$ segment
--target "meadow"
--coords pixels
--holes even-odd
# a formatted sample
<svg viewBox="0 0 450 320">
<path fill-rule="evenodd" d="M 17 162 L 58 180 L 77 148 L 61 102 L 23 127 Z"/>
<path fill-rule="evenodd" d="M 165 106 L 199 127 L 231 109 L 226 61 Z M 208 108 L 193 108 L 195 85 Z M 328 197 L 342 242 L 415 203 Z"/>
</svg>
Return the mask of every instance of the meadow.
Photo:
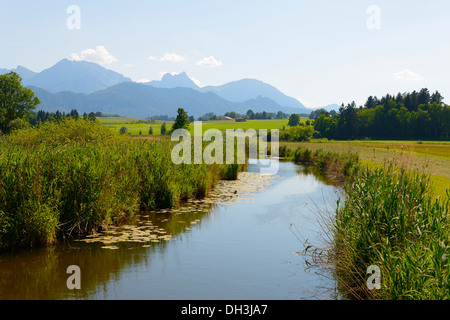
<svg viewBox="0 0 450 320">
<path fill-rule="evenodd" d="M 317 139 L 313 139 L 309 142 L 294 143 L 290 142 L 280 142 L 280 146 L 286 146 L 294 149 L 300 146 L 313 150 L 321 149 L 325 151 L 340 152 L 350 152 L 358 154 L 362 162 L 374 167 L 379 166 L 391 161 L 397 163 L 414 171 L 430 175 L 434 195 L 444 197 L 446 194 L 446 189 L 450 187 L 450 142 L 434 141 L 367 141 L 363 140 L 349 141 L 329 141 Z"/>
<path fill-rule="evenodd" d="M 280 145 L 295 149 L 300 146 L 314 151 L 320 149 L 325 151 L 357 153 L 362 162 L 372 166 L 382 165 L 389 161 L 402 162 L 402 166 L 406 166 L 414 171 L 429 174 L 434 188 L 433 192 L 435 196 L 446 196 L 446 189 L 450 187 L 450 141 L 425 141 L 373 140 L 360 140 L 338 141 L 323 139 L 312 139 L 308 142 L 289 142 L 281 141 Z M 152 125 L 154 137 L 160 135 L 160 129 L 163 121 L 155 121 L 150 124 L 148 120 L 122 117 L 99 118 L 98 120 L 117 132 L 124 126 L 128 129 L 128 133 L 134 136 L 139 136 L 140 131 L 144 137 L 148 135 L 149 125 Z M 251 128 L 256 130 L 263 129 L 280 129 L 287 126 L 288 120 L 247 120 L 247 122 L 236 122 L 228 120 L 223 121 L 209 121 L 201 123 L 203 132 L 209 129 L 217 129 L 223 131 L 227 129 L 241 129 L 246 130 Z M 166 122 L 167 131 L 171 129 L 172 122 Z M 194 135 L 192 123 L 189 127 L 190 134 Z M 309 119 L 301 118 L 302 123 Z"/>
<path fill-rule="evenodd" d="M 166 129 L 170 130 L 174 121 L 157 121 L 151 122 L 147 120 L 121 117 L 116 118 L 114 117 L 102 117 L 97 120 L 119 133 L 120 128 L 126 127 L 129 134 L 133 136 L 139 136 L 140 131 L 142 136 L 147 136 L 149 132 L 149 126 L 151 126 L 153 130 L 153 135 L 161 135 L 161 127 L 164 122 L 166 123 Z M 204 132 L 209 129 L 217 129 L 223 131 L 230 129 L 241 129 L 245 130 L 249 129 L 253 129 L 257 130 L 262 129 L 280 129 L 284 126 L 287 126 L 288 120 L 247 120 L 247 122 L 237 122 L 229 120 L 207 121 L 202 122 L 202 131 Z M 190 124 L 188 129 L 192 136 L 194 133 L 194 129 L 193 124 Z"/>
</svg>

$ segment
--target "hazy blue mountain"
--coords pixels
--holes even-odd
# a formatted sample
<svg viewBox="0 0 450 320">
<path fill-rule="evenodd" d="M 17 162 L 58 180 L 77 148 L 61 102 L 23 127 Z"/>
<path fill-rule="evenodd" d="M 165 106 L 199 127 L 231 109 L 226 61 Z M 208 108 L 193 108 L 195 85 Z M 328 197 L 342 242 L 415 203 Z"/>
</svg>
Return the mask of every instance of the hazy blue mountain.
<svg viewBox="0 0 450 320">
<path fill-rule="evenodd" d="M 164 75 L 160 81 L 155 80 L 145 83 L 144 84 L 160 88 L 171 88 L 182 87 L 194 89 L 198 89 L 199 88 L 189 77 L 185 72 L 181 72 L 183 73 L 173 75 L 169 73 L 164 74 Z"/>
<path fill-rule="evenodd" d="M 90 93 L 124 82 L 131 82 L 131 79 L 113 71 L 105 68 L 97 64 L 85 61 L 71 61 L 63 59 L 50 68 L 46 69 L 23 81 L 24 85 L 38 87 L 54 93 L 65 91 L 69 91 L 81 93 Z"/>
<path fill-rule="evenodd" d="M 87 99 L 87 95 L 82 93 L 76 93 L 67 91 L 56 93 L 52 93 L 44 89 L 36 87 L 31 86 L 28 88 L 32 89 L 41 102 L 38 106 L 38 110 L 42 110 L 50 112 L 55 112 L 58 110 L 62 112 L 69 112 L 73 109 L 76 109 L 80 112 L 92 112 L 88 108 L 84 108 L 84 104 L 86 103 Z"/>
<path fill-rule="evenodd" d="M 251 79 L 242 79 L 242 80 L 230 82 L 220 86 L 209 86 L 201 88 L 200 91 L 205 92 L 213 92 L 227 100 L 237 102 L 244 102 L 261 96 L 269 98 L 276 102 L 279 106 L 295 108 L 297 113 L 302 113 L 311 112 L 301 102 L 294 98 L 288 96 L 284 94 L 276 88 L 259 80 Z"/>
<path fill-rule="evenodd" d="M 53 111 L 58 110 L 68 112 L 72 109 L 76 109 L 81 113 L 95 111 L 99 111 L 110 114 L 117 114 L 125 116 L 143 118 L 155 115 L 163 115 L 176 116 L 178 107 L 183 107 L 189 114 L 197 117 L 208 112 L 213 112 L 217 114 L 222 114 L 228 111 L 235 109 L 235 104 L 225 100 L 212 93 L 204 93 L 188 88 L 156 88 L 142 84 L 129 82 L 125 82 L 114 86 L 88 94 L 82 94 L 70 92 L 61 92 L 54 94 L 41 88 L 31 87 L 42 102 L 38 110 Z"/>
<path fill-rule="evenodd" d="M 0 67 L 0 74 L 4 74 L 8 73 L 12 71 L 17 73 L 21 76 L 23 81 L 24 81 L 30 78 L 36 74 L 36 72 L 30 70 L 24 67 L 19 65 L 17 68 L 13 69 L 1 69 Z"/>
<path fill-rule="evenodd" d="M 100 111 L 106 113 L 134 117 L 146 117 L 156 115 L 164 115 L 175 116 L 179 107 L 183 107 L 189 114 L 197 117 L 210 112 L 221 115 L 229 111 L 245 114 L 249 108 L 256 112 L 261 112 L 310 113 L 310 109 L 305 108 L 298 100 L 287 96 L 274 87 L 261 81 L 250 79 L 245 79 L 228 83 L 220 86 L 199 88 L 185 72 L 174 75 L 168 73 L 164 75 L 160 81 L 152 81 L 144 84 L 136 83 L 120 74 L 94 63 L 83 61 L 71 61 L 63 59 L 50 68 L 39 73 L 35 73 L 23 67 L 17 67 L 17 72 L 23 74 L 24 79 L 23 84 L 34 89 L 41 102 L 40 109 L 48 111 L 69 111 L 75 108 L 81 113 L 85 112 Z M 10 71 L 1 69 L 0 71 Z"/>
<path fill-rule="evenodd" d="M 156 88 L 148 85 L 131 82 L 124 82 L 117 85 L 88 94 L 69 92 L 52 93 L 42 88 L 31 87 L 41 102 L 39 110 L 54 111 L 58 110 L 68 112 L 73 109 L 77 109 L 79 113 L 99 111 L 110 114 L 118 114 L 123 116 L 143 118 L 150 116 L 161 115 L 176 116 L 178 107 L 183 107 L 188 113 L 196 118 L 209 112 L 221 115 L 229 111 L 245 114 L 249 108 L 256 112 L 266 111 L 275 113 L 281 110 L 287 113 L 291 112 L 292 108 L 280 107 L 272 99 L 260 97 L 241 103 L 228 101 L 211 92 L 200 92 L 194 89 L 178 87 L 174 88 Z"/>
<path fill-rule="evenodd" d="M 267 111 L 265 112 L 277 113 L 278 111 L 282 111 L 285 113 L 303 113 L 308 114 L 312 111 L 307 112 L 302 109 L 291 107 L 283 107 L 273 100 L 267 97 L 259 96 L 259 97 L 245 101 L 240 104 L 244 107 L 242 108 L 240 114 L 246 114 L 247 110 L 252 109 L 252 111 L 256 112 Z"/>
</svg>

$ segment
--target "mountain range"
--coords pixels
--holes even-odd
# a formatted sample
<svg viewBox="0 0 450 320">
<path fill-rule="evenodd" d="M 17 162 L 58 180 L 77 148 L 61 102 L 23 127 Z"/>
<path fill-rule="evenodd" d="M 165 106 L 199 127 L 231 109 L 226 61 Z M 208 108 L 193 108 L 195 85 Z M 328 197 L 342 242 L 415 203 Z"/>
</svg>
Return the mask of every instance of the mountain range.
<svg viewBox="0 0 450 320">
<path fill-rule="evenodd" d="M 179 107 L 183 107 L 189 114 L 197 117 L 209 112 L 213 112 L 218 115 L 231 111 L 245 114 L 249 108 L 256 112 L 277 112 L 309 114 L 312 110 L 305 107 L 300 101 L 284 94 L 276 88 L 259 80 L 251 79 L 244 79 L 217 86 L 200 87 L 184 72 L 177 74 L 166 73 L 159 81 L 152 81 L 144 83 L 138 83 L 118 73 L 91 62 L 83 61 L 71 61 L 64 58 L 53 66 L 38 73 L 32 71 L 22 66 L 12 70 L 0 69 L 0 75 L 13 70 L 21 75 L 24 85 L 31 88 L 40 100 L 39 110 L 52 111 L 58 110 L 68 112 L 72 109 L 76 109 L 81 113 L 95 111 L 131 117 L 143 118 L 158 115 L 175 116 Z"/>
</svg>

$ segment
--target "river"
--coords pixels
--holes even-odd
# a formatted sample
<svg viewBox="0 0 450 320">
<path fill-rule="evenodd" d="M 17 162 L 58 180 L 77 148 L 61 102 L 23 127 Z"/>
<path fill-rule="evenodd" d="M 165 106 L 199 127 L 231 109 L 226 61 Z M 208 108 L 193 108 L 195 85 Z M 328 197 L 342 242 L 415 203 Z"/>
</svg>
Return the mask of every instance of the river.
<svg viewBox="0 0 450 320">
<path fill-rule="evenodd" d="M 320 299 L 332 296 L 333 291 L 325 291 L 334 287 L 333 280 L 318 275 L 315 270 L 306 269 L 303 255 L 304 239 L 320 246 L 321 227 L 316 212 L 333 209 L 340 189 L 329 184 L 303 167 L 289 162 L 281 162 L 277 176 L 260 176 L 258 165 L 249 165 L 248 172 L 241 175 L 249 183 L 223 182 L 213 195 L 207 199 L 191 201 L 183 207 L 173 211 L 166 210 L 140 214 L 129 224 L 81 241 L 69 241 L 46 248 L 21 249 L 0 254 L 0 299 L 122 299 L 195 300 L 199 299 L 230 300 L 271 300 Z M 72 275 L 66 272 L 71 264 L 79 267 L 81 289 L 68 289 L 66 280 Z"/>
</svg>

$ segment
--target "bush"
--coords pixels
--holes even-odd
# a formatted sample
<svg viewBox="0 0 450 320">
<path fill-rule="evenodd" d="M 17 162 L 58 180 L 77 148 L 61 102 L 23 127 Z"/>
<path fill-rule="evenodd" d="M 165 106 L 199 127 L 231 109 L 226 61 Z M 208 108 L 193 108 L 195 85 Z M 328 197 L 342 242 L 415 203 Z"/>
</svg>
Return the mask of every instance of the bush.
<svg viewBox="0 0 450 320">
<path fill-rule="evenodd" d="M 293 127 L 290 127 L 285 130 L 280 132 L 280 140 L 288 141 L 293 142 L 306 141 L 310 141 L 314 131 L 314 128 L 311 126 L 297 126 Z"/>
<path fill-rule="evenodd" d="M 120 134 L 124 134 L 128 133 L 128 131 L 127 127 L 121 127 L 119 131 Z"/>
</svg>

